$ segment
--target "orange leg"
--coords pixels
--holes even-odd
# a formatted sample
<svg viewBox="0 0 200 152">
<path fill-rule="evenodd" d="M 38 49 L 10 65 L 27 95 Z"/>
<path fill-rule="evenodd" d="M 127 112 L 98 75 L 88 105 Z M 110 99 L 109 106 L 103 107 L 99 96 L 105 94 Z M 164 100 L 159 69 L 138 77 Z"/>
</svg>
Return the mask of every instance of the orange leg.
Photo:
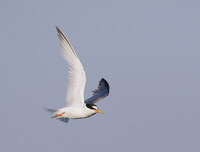
<svg viewBox="0 0 200 152">
<path fill-rule="evenodd" d="M 58 117 L 62 116 L 65 112 L 62 113 L 57 115 L 57 117 Z"/>
</svg>

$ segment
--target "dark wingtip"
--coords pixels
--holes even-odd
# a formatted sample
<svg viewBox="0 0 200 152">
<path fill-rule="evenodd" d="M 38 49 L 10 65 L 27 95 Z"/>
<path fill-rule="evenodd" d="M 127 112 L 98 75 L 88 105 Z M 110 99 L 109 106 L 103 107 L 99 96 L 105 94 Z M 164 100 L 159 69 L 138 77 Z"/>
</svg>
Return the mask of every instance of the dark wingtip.
<svg viewBox="0 0 200 152">
<path fill-rule="evenodd" d="M 61 30 L 56 26 L 56 30 L 59 31 Z"/>
<path fill-rule="evenodd" d="M 101 84 L 105 85 L 105 89 L 106 87 L 109 93 L 110 88 L 109 83 L 103 78 L 102 78 L 99 83 L 100 86 Z"/>
<path fill-rule="evenodd" d="M 64 35 L 60 29 L 56 26 L 56 29 L 59 35 L 60 33 L 63 37 Z"/>
<path fill-rule="evenodd" d="M 77 56 L 72 46 L 67 38 L 61 30 L 56 26 L 56 31 L 57 29 L 58 36 L 60 40 L 62 39 L 66 41 L 67 44 L 68 42 L 68 44 L 72 50 L 75 56 L 77 57 Z"/>
</svg>

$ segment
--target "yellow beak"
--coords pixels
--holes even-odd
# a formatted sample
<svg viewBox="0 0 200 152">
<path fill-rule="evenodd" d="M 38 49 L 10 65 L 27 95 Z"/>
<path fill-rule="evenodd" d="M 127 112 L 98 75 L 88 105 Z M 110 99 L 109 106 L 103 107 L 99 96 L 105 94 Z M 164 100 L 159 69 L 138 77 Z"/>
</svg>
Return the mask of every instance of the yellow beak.
<svg viewBox="0 0 200 152">
<path fill-rule="evenodd" d="M 103 112 L 99 110 L 95 110 L 95 112 L 99 113 L 104 114 Z"/>
</svg>

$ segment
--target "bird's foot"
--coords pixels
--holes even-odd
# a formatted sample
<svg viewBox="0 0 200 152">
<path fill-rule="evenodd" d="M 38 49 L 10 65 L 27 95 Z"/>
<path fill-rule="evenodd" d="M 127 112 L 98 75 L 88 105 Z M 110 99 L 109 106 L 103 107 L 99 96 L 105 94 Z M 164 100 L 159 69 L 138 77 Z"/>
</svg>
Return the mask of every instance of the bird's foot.
<svg viewBox="0 0 200 152">
<path fill-rule="evenodd" d="M 62 113 L 57 115 L 56 117 L 61 117 L 65 112 Z"/>
</svg>

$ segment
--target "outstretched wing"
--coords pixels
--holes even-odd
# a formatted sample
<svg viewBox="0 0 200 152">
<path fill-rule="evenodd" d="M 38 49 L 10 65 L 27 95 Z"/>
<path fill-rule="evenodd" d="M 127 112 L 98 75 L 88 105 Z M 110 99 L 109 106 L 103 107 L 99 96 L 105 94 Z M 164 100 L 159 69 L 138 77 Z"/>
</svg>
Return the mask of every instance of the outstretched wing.
<svg viewBox="0 0 200 152">
<path fill-rule="evenodd" d="M 99 85 L 97 89 L 93 91 L 93 96 L 89 98 L 86 100 L 85 101 L 86 104 L 93 104 L 109 95 L 109 85 L 107 81 L 103 78 L 99 81 Z"/>
<path fill-rule="evenodd" d="M 62 51 L 61 51 L 64 58 L 67 62 L 69 65 L 68 84 L 67 94 L 66 99 L 66 106 L 80 106 L 84 105 L 84 93 L 86 81 L 86 77 L 85 72 L 82 65 L 73 48 L 69 41 L 63 33 L 58 27 L 56 27 L 58 34 Z"/>
</svg>

